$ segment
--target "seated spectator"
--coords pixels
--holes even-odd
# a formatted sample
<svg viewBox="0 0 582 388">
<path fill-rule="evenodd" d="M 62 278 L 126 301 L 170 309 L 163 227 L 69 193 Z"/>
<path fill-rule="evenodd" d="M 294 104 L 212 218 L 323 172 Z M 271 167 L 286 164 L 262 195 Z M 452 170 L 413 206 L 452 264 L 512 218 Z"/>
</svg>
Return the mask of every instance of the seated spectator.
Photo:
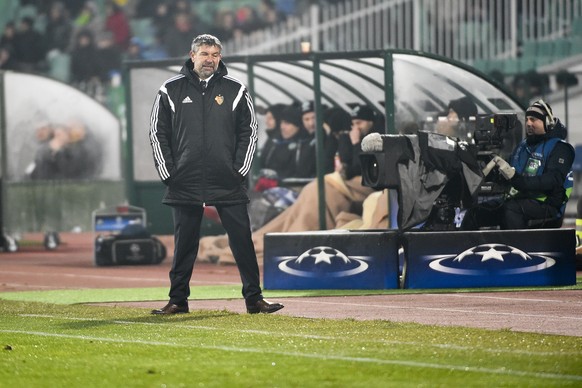
<svg viewBox="0 0 582 388">
<path fill-rule="evenodd" d="M 14 58 L 14 38 L 16 33 L 16 29 L 13 22 L 8 22 L 5 26 L 1 36 L 0 37 L 0 69 L 5 70 L 17 70 L 17 66 L 16 62 Z"/>
<path fill-rule="evenodd" d="M 476 104 L 468 97 L 462 97 L 455 100 L 451 100 L 444 115 L 446 117 L 444 120 L 440 118 L 437 124 L 436 131 L 438 133 L 463 140 L 467 140 L 467 133 L 473 130 L 469 125 L 471 118 L 474 119 L 478 112 Z"/>
<path fill-rule="evenodd" d="M 334 171 L 334 161 L 337 150 L 337 140 L 340 133 L 349 133 L 351 125 L 351 119 L 349 114 L 340 107 L 327 109 L 324 113 L 323 126 L 323 167 L 326 174 Z M 300 151 L 301 157 L 298 158 L 298 169 L 299 173 L 298 177 L 307 178 L 316 176 L 317 147 L 316 134 L 316 120 L 313 102 L 309 101 L 302 105 L 302 113 L 303 124 L 308 134 L 300 143 Z"/>
<path fill-rule="evenodd" d="M 125 60 L 145 60 L 144 53 L 144 46 L 141 40 L 137 37 L 131 37 L 129 45 L 127 51 L 124 56 Z"/>
<path fill-rule="evenodd" d="M 338 151 L 343 167 L 343 173 L 347 179 L 351 179 L 352 177 L 361 175 L 361 167 L 359 155 L 361 151 L 360 147 L 360 143 L 363 138 L 370 133 L 377 132 L 379 133 L 383 131 L 375 125 L 378 119 L 372 108 L 366 105 L 358 105 L 351 111 L 352 123 L 349 133 L 341 133 L 338 139 Z"/>
<path fill-rule="evenodd" d="M 169 55 L 166 48 L 163 44 L 163 35 L 157 31 L 154 35 L 154 39 L 153 43 L 148 46 L 143 48 L 142 51 L 143 59 L 148 60 L 156 60 L 165 59 L 169 57 Z"/>
<path fill-rule="evenodd" d="M 6 48 L 8 50 L 12 53 L 14 50 L 14 39 L 16 35 L 16 28 L 14 22 L 10 21 L 4 27 L 4 31 L 3 29 L 2 34 L 0 37 L 0 47 Z"/>
<path fill-rule="evenodd" d="M 265 124 L 266 126 L 265 131 L 268 138 L 272 138 L 280 136 L 281 132 L 280 127 L 281 115 L 286 106 L 285 104 L 275 104 L 268 107 L 265 114 Z"/>
<path fill-rule="evenodd" d="M 98 95 L 98 91 L 101 87 L 100 79 L 101 75 L 101 67 L 99 53 L 95 44 L 92 32 L 88 30 L 80 31 L 76 38 L 75 44 L 71 53 L 71 80 L 75 86 L 92 96 Z"/>
<path fill-rule="evenodd" d="M 155 13 L 152 19 L 152 23 L 155 28 L 158 35 L 164 40 L 167 32 L 172 26 L 174 22 L 174 17 L 170 10 L 169 4 L 165 1 L 160 2 L 156 1 Z"/>
<path fill-rule="evenodd" d="M 306 101 L 301 106 L 301 111 L 302 125 L 305 130 L 305 135 L 298 144 L 298 150 L 297 163 L 298 165 L 296 177 L 303 178 L 311 178 L 316 176 L 316 151 L 317 147 L 316 134 L 316 119 L 313 101 Z"/>
<path fill-rule="evenodd" d="M 215 12 L 213 25 L 209 27 L 212 34 L 213 35 L 222 37 L 222 41 L 228 41 L 232 39 L 234 35 L 234 31 L 236 26 L 235 19 L 235 15 L 233 11 L 229 9 L 220 9 Z"/>
<path fill-rule="evenodd" d="M 124 51 L 128 48 L 131 35 L 130 25 L 123 9 L 117 4 L 111 0 L 106 3 L 106 10 L 105 29 L 112 33 L 113 43 L 116 46 L 121 50 Z"/>
<path fill-rule="evenodd" d="M 19 70 L 25 72 L 36 72 L 41 70 L 46 54 L 46 49 L 44 45 L 44 40 L 41 34 L 34 29 L 34 20 L 29 17 L 24 17 L 20 23 L 19 28 L 14 37 L 13 56 Z"/>
<path fill-rule="evenodd" d="M 274 0 L 261 0 L 258 10 L 258 16 L 260 20 L 259 28 L 267 28 L 277 24 L 286 18 L 282 13 L 278 11 L 273 1 Z"/>
<path fill-rule="evenodd" d="M 174 16 L 174 24 L 167 29 L 163 41 L 164 45 L 167 49 L 168 53 L 171 57 L 183 57 L 189 53 L 183 49 L 185 47 L 190 47 L 192 37 L 197 35 L 194 29 L 190 14 L 184 13 L 179 13 Z"/>
<path fill-rule="evenodd" d="M 114 42 L 113 34 L 109 32 L 105 32 L 98 38 L 97 47 L 97 51 L 99 59 L 99 75 L 101 82 L 107 85 L 115 74 L 121 73 L 123 54 L 122 50 Z"/>
<path fill-rule="evenodd" d="M 65 53 L 69 51 L 72 41 L 73 26 L 68 11 L 61 2 L 56 2 L 51 5 L 48 17 L 45 35 L 47 50 L 49 53 L 53 50 L 57 51 L 61 53 Z"/>
<path fill-rule="evenodd" d="M 279 181 L 289 177 L 296 177 L 298 172 L 297 168 L 298 164 L 298 147 L 300 141 L 305 135 L 301 122 L 301 114 L 298 108 L 290 106 L 283 110 L 281 114 L 280 133 L 268 139 L 263 148 L 260 158 L 261 168 L 273 170 L 278 174 Z"/>
<path fill-rule="evenodd" d="M 82 31 L 90 31 L 94 37 L 99 35 L 103 30 L 103 20 L 100 14 L 97 6 L 94 1 L 85 1 L 82 8 L 73 22 L 73 24 L 75 29 L 74 38 L 72 39 L 76 40 L 76 35 Z"/>
</svg>

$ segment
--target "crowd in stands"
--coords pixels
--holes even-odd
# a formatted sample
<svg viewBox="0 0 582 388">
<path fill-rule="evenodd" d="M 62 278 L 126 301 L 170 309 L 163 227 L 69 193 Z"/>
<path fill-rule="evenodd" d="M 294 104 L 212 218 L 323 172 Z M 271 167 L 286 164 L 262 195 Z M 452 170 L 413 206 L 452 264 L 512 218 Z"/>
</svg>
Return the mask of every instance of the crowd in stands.
<svg viewBox="0 0 582 388">
<path fill-rule="evenodd" d="M 122 60 L 148 60 L 185 57 L 192 38 L 201 33 L 212 33 L 225 42 L 236 36 L 280 22 L 297 9 L 294 1 L 258 0 L 239 7 L 218 7 L 219 2 L 196 2 L 188 0 L 128 0 L 84 1 L 62 0 L 20 0 L 19 17 L 5 23 L 0 39 L 0 69 L 43 74 L 67 82 L 96 97 L 103 93 L 103 88 L 122 71 Z"/>
<path fill-rule="evenodd" d="M 256 30 L 277 24 L 291 15 L 304 12 L 312 1 L 308 0 L 261 0 L 238 2 L 178 0 L 20 0 L 18 16 L 4 24 L 0 39 L 0 69 L 38 73 L 68 82 L 95 97 L 99 97 L 112 80 L 117 80 L 124 60 L 153 60 L 187 56 L 184 48 L 188 47 L 193 37 L 201 33 L 211 33 L 225 42 Z M 550 86 L 533 70 L 526 74 L 518 74 L 508 79 L 501 74 L 491 74 L 526 102 L 534 95 L 543 95 Z"/>
</svg>

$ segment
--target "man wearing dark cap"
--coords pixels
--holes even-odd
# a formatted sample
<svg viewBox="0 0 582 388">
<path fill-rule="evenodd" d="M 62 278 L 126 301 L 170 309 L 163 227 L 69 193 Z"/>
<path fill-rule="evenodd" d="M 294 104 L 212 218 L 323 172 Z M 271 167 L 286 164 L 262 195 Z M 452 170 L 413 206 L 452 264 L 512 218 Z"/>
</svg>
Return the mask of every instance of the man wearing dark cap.
<svg viewBox="0 0 582 388">
<path fill-rule="evenodd" d="M 302 125 L 305 130 L 305 135 L 299 140 L 296 157 L 297 167 L 296 178 L 313 178 L 316 174 L 316 165 L 317 161 L 316 150 L 317 146 L 316 137 L 316 119 L 314 106 L 314 102 L 310 100 L 311 101 L 304 101 L 300 106 Z"/>
<path fill-rule="evenodd" d="M 462 97 L 458 99 L 451 100 L 447 108 L 446 115 L 444 119 L 439 118 L 439 122 L 437 123 L 436 132 L 442 134 L 453 137 L 457 137 L 465 139 L 468 129 L 467 123 L 474 119 L 478 112 L 476 104 L 468 97 Z"/>
<path fill-rule="evenodd" d="M 317 172 L 317 145 L 316 122 L 316 118 L 313 101 L 306 101 L 301 104 L 302 124 L 306 131 L 306 136 L 302 138 L 300 142 L 297 156 L 298 168 L 297 178 L 312 178 L 316 176 Z M 325 174 L 333 172 L 334 167 L 334 156 L 337 150 L 337 141 L 335 137 L 331 136 L 330 132 L 326 130 L 322 138 L 323 144 L 323 169 Z M 327 117 L 327 110 L 323 115 Z"/>
<path fill-rule="evenodd" d="M 506 199 L 501 205 L 472 209 L 465 217 L 463 226 L 469 229 L 482 226 L 498 225 L 503 229 L 521 229 L 531 227 L 557 227 L 561 225 L 564 210 L 573 186 L 571 169 L 575 154 L 573 146 L 566 142 L 567 129 L 553 114 L 550 105 L 539 99 L 526 110 L 526 137 L 514 150 L 508 162 L 497 156 L 492 157 L 500 173 L 511 185 L 511 189 Z"/>
<path fill-rule="evenodd" d="M 308 134 L 315 136 L 316 126 L 316 121 L 314 105 L 314 101 L 304 101 L 301 105 L 302 124 Z"/>
<path fill-rule="evenodd" d="M 261 152 L 260 160 L 261 162 L 261 168 L 275 171 L 279 179 L 283 179 L 291 177 L 297 177 L 298 171 L 298 149 L 300 140 L 305 137 L 305 132 L 302 126 L 301 115 L 299 108 L 292 106 L 287 106 L 282 111 L 280 117 L 280 134 L 276 134 L 267 140 Z"/>
<path fill-rule="evenodd" d="M 338 151 L 342 163 L 343 169 L 342 173 L 349 179 L 355 176 L 361 175 L 361 167 L 359 155 L 361 151 L 360 143 L 365 136 L 373 132 L 381 132 L 375 128 L 375 123 L 377 118 L 373 109 L 367 105 L 356 105 L 351 112 L 351 128 L 347 134 L 341 134 L 338 139 Z"/>
</svg>

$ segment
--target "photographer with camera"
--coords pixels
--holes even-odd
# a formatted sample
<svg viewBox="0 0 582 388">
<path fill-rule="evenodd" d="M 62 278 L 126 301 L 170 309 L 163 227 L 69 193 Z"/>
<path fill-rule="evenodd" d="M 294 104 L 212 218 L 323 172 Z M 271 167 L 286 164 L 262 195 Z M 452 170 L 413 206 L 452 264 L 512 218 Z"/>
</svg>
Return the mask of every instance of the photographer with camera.
<svg viewBox="0 0 582 388">
<path fill-rule="evenodd" d="M 526 137 L 514 150 L 508 162 L 495 154 L 488 166 L 490 170 L 497 168 L 500 175 L 510 184 L 511 189 L 502 202 L 486 202 L 468 210 L 463 220 L 462 229 L 469 230 L 498 225 L 502 229 L 515 229 L 553 227 L 561 227 L 564 209 L 573 185 L 571 169 L 575 154 L 573 146 L 566 142 L 567 129 L 553 114 L 550 106 L 542 100 L 537 100 L 526 110 Z"/>
</svg>

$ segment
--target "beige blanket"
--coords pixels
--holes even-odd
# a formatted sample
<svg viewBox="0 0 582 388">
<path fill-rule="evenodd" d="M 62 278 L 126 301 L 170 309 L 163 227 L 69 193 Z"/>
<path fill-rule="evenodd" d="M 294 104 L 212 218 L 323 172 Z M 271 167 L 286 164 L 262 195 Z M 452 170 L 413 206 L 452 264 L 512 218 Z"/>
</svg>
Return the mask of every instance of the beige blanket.
<svg viewBox="0 0 582 388">
<path fill-rule="evenodd" d="M 374 192 L 371 188 L 362 186 L 360 175 L 345 182 L 338 173 L 331 173 L 324 176 L 326 205 L 326 221 L 327 229 L 341 228 L 348 229 L 384 229 L 388 227 L 388 202 L 387 191 L 381 192 Z M 314 180 L 303 188 L 296 202 L 261 228 L 253 233 L 253 240 L 259 263 L 262 263 L 263 255 L 263 242 L 265 233 L 280 232 L 298 232 L 319 230 L 318 191 L 317 181 Z M 228 244 L 228 239 L 226 235 L 202 237 L 197 260 L 217 260 L 223 264 L 235 262 Z M 350 213 L 353 203 L 363 203 L 363 215 Z"/>
</svg>

